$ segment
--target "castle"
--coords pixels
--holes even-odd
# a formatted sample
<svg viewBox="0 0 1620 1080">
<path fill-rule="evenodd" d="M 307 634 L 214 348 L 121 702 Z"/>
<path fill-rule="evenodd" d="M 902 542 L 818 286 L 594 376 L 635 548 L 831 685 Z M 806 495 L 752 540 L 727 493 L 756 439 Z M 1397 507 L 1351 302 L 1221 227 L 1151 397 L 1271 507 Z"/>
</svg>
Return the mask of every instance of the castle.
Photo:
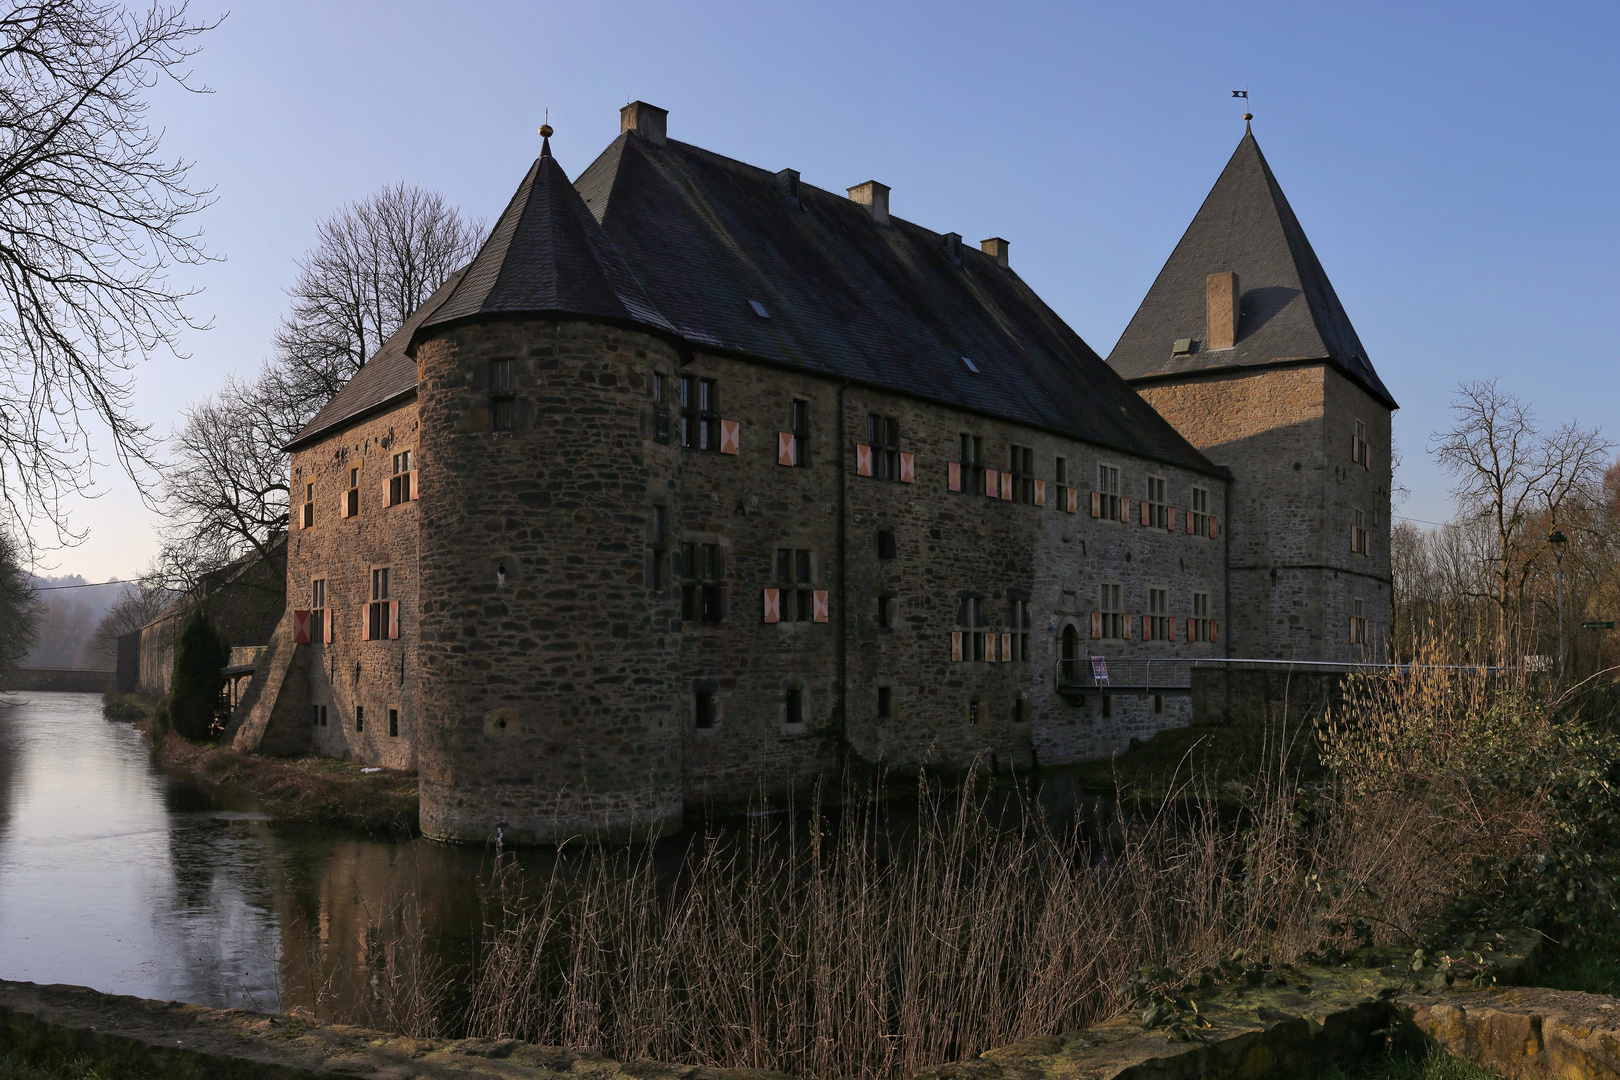
<svg viewBox="0 0 1620 1080">
<path fill-rule="evenodd" d="M 545 144 L 476 257 L 427 301 L 292 443 L 287 615 L 232 730 L 237 744 L 275 753 L 314 752 L 420 771 L 422 831 L 471 842 L 658 835 L 679 828 L 688 806 L 809 784 L 852 756 L 902 769 L 985 761 L 1001 771 L 1101 757 L 1192 717 L 1192 698 L 1167 672 L 1219 657 L 1345 661 L 1380 657 L 1389 619 L 1390 395 L 1379 379 L 1251 133 L 1245 136 L 1106 363 L 1016 275 L 1004 238 L 973 246 L 891 215 L 887 186 L 870 180 L 841 195 L 668 138 L 666 111 L 638 101 L 622 109 L 620 135 L 572 184 Z"/>
</svg>

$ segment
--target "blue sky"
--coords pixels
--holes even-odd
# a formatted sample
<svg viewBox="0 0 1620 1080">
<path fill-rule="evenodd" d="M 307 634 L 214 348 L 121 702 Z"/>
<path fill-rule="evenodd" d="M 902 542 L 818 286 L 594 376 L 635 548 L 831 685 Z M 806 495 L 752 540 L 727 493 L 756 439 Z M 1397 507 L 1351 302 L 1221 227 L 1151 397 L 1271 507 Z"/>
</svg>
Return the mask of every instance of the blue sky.
<svg viewBox="0 0 1620 1080">
<path fill-rule="evenodd" d="M 1446 486 L 1425 449 L 1459 380 L 1496 376 L 1551 424 L 1574 417 L 1620 436 L 1620 378 L 1612 316 L 1619 291 L 1616 94 L 1608 80 L 1620 9 L 1612 5 L 1004 4 L 619 4 L 243 4 L 208 39 L 195 67 L 212 96 L 158 93 L 153 116 L 167 128 L 166 151 L 196 160 L 195 178 L 217 186 L 218 202 L 201 221 L 220 262 L 175 276 L 204 290 L 191 310 L 214 327 L 188 338 L 189 359 L 156 358 L 137 372 L 140 417 L 167 431 L 182 406 L 263 359 L 299 255 L 312 241 L 315 220 L 395 179 L 440 189 L 469 213 L 493 221 L 539 148 L 535 130 L 549 107 L 556 156 L 574 176 L 617 134 L 617 108 L 637 97 L 670 109 L 669 135 L 835 190 L 872 178 L 891 185 L 893 213 L 940 231 L 1009 238 L 1014 268 L 1102 355 L 1109 351 L 1243 133 L 1234 88 L 1249 88 L 1257 137 L 1385 382 L 1403 406 L 1394 423 L 1410 517 L 1439 521 L 1449 512 Z M 154 519 L 114 470 L 101 470 L 102 497 L 72 507 L 87 542 L 49 554 L 41 569 L 99 579 L 136 574 L 155 551 Z"/>
</svg>

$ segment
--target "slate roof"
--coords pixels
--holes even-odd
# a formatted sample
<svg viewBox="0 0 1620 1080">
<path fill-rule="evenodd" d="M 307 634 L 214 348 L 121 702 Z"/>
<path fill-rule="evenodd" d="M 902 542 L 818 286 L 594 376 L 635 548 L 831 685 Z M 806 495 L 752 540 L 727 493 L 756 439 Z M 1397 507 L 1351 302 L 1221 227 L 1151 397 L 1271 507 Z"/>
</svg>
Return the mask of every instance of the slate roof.
<svg viewBox="0 0 1620 1080">
<path fill-rule="evenodd" d="M 579 177 L 576 186 L 657 307 L 681 336 L 692 343 L 959 406 L 1189 469 L 1213 473 L 1217 470 L 1124 382 L 1017 275 L 970 245 L 947 251 L 945 236 L 891 216 L 889 227 L 877 226 L 864 205 L 803 183 L 796 203 L 775 174 L 672 139 L 661 145 L 635 133 L 623 133 Z M 770 317 L 756 315 L 749 301 L 760 302 Z"/>
<path fill-rule="evenodd" d="M 407 353 L 407 346 L 418 325 L 449 296 L 465 271 L 461 269 L 450 276 L 383 344 L 342 389 L 316 415 L 284 449 L 288 451 L 299 449 L 332 430 L 359 419 L 375 410 L 415 394 L 418 372 L 415 360 Z"/>
<path fill-rule="evenodd" d="M 1250 130 L 1245 135 L 1107 360 L 1114 370 L 1133 382 L 1170 378 L 1194 373 L 1265 366 L 1284 361 L 1315 360 L 1326 361 L 1392 409 L 1399 407 L 1374 370 L 1349 319 Z M 1228 350 L 1205 349 L 1207 275 L 1234 270 L 1238 275 L 1241 313 L 1236 344 Z M 1173 356 L 1174 342 L 1181 338 L 1194 338 L 1195 350 L 1188 356 Z"/>
</svg>

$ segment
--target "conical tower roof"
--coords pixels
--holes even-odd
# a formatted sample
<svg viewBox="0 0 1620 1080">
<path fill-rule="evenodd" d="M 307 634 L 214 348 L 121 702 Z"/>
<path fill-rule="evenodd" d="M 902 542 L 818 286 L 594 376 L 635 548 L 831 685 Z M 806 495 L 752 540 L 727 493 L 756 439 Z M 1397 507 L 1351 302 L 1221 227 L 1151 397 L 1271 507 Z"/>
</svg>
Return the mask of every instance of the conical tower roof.
<svg viewBox="0 0 1620 1080">
<path fill-rule="evenodd" d="M 1327 361 L 1391 409 L 1398 406 L 1372 366 L 1351 323 L 1250 130 L 1246 133 L 1109 357 L 1107 362 L 1130 382 L 1146 382 L 1211 371 L 1261 367 L 1300 361 Z M 1241 314 L 1234 348 L 1219 350 L 1206 348 L 1207 276 L 1230 271 L 1238 274 Z M 1195 343 L 1191 354 L 1175 355 L 1174 343 L 1188 337 Z"/>
<path fill-rule="evenodd" d="M 435 327 L 470 318 L 522 314 L 555 314 L 594 317 L 639 324 L 672 333 L 672 327 L 650 300 L 616 248 L 551 153 L 548 140 L 484 244 L 451 293 L 418 327 L 417 336 Z"/>
</svg>

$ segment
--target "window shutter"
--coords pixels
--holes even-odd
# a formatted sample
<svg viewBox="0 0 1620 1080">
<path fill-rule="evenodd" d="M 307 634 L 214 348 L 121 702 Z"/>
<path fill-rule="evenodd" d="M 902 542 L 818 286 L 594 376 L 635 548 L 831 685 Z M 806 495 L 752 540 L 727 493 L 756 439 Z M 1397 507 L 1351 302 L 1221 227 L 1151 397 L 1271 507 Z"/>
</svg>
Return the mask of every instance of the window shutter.
<svg viewBox="0 0 1620 1080">
<path fill-rule="evenodd" d="M 859 443 L 856 447 L 857 459 L 857 474 L 861 476 L 872 476 L 872 451 L 870 446 Z"/>
<path fill-rule="evenodd" d="M 1352 553 L 1360 553 L 1359 530 L 1353 523 L 1350 527 L 1351 541 L 1351 549 Z"/>
<path fill-rule="evenodd" d="M 780 589 L 763 589 L 763 621 L 768 624 L 780 622 Z"/>
<path fill-rule="evenodd" d="M 1168 630 L 1167 640 L 1174 642 L 1177 630 L 1175 617 L 1169 617 L 1167 622 Z"/>
<path fill-rule="evenodd" d="M 1218 535 L 1217 520 L 1214 515 L 1209 515 L 1209 537 L 1214 540 Z"/>
<path fill-rule="evenodd" d="M 950 462 L 948 465 L 948 490 L 953 491 L 961 491 L 961 464 L 958 462 Z"/>
<path fill-rule="evenodd" d="M 1091 616 L 1091 626 L 1092 630 L 1091 635 L 1093 639 L 1100 639 L 1102 636 L 1102 625 L 1103 615 L 1099 612 L 1093 612 Z"/>
<path fill-rule="evenodd" d="M 349 517 L 349 501 L 347 492 L 340 495 L 340 506 L 339 513 L 340 517 L 345 519 Z"/>
<path fill-rule="evenodd" d="M 796 466 L 796 436 L 790 432 L 779 432 L 778 439 L 778 465 L 783 466 Z"/>
<path fill-rule="evenodd" d="M 963 657 L 963 635 L 961 631 L 951 631 L 951 658 L 953 662 L 961 662 Z"/>
<path fill-rule="evenodd" d="M 294 644 L 304 644 L 310 642 L 310 610 L 294 610 Z"/>
<path fill-rule="evenodd" d="M 314 521 L 314 506 L 313 502 L 306 502 L 303 507 L 303 528 L 309 528 L 313 527 Z"/>
<path fill-rule="evenodd" d="M 1167 509 L 1167 522 L 1166 527 L 1168 531 L 1172 532 L 1176 531 L 1177 514 L 1178 512 L 1173 506 Z"/>
<path fill-rule="evenodd" d="M 915 463 L 913 453 L 901 452 L 899 456 L 900 470 L 900 482 L 905 483 L 913 483 L 915 479 Z"/>
<path fill-rule="evenodd" d="M 1001 633 L 1001 661 L 1008 662 L 1012 660 L 1012 635 L 1009 633 Z"/>
<path fill-rule="evenodd" d="M 388 636 L 390 640 L 398 639 L 400 635 L 399 601 L 389 601 L 389 609 Z"/>
<path fill-rule="evenodd" d="M 1098 519 L 1101 515 L 1101 492 L 1093 490 L 1091 493 L 1091 516 Z"/>
<path fill-rule="evenodd" d="M 1356 625 L 1356 620 L 1354 616 L 1349 617 L 1349 640 L 1351 644 L 1357 644 Z"/>
<path fill-rule="evenodd" d="M 1194 535 L 1195 531 L 1195 515 L 1190 509 L 1186 515 L 1186 530 L 1189 535 Z"/>
<path fill-rule="evenodd" d="M 1212 618 L 1209 622 L 1209 640 L 1215 643 L 1218 639 L 1218 622 Z"/>
<path fill-rule="evenodd" d="M 983 632 L 985 657 L 987 661 L 992 662 L 996 660 L 995 652 L 996 648 L 996 634 L 993 632 Z"/>
<path fill-rule="evenodd" d="M 323 642 L 329 644 L 333 642 L 335 617 L 332 609 L 322 609 L 323 637 Z"/>
<path fill-rule="evenodd" d="M 1046 484 L 1044 480 L 1036 479 L 1034 482 L 1034 504 L 1038 507 L 1044 507 L 1046 504 Z"/>
<path fill-rule="evenodd" d="M 740 445 L 740 425 L 738 421 L 721 419 L 721 431 L 720 452 L 723 454 L 738 455 Z"/>
<path fill-rule="evenodd" d="M 1077 513 L 1077 489 L 1069 486 L 1066 490 L 1065 503 L 1067 512 L 1071 514 Z"/>
<path fill-rule="evenodd" d="M 1186 620 L 1185 628 L 1185 635 L 1186 639 L 1189 643 L 1195 641 L 1195 628 L 1196 624 L 1194 619 L 1190 618 Z"/>
<path fill-rule="evenodd" d="M 991 498 L 996 498 L 999 496 L 998 475 L 997 470 L 990 468 L 986 468 L 984 474 L 986 479 L 985 490 L 986 495 Z"/>
<path fill-rule="evenodd" d="M 382 503 L 384 507 L 390 507 L 399 503 L 400 479 L 398 474 L 384 479 L 382 486 Z"/>
<path fill-rule="evenodd" d="M 829 622 L 828 590 L 813 590 L 813 622 L 824 623 Z"/>
<path fill-rule="evenodd" d="M 1135 637 L 1135 628 L 1136 616 L 1129 614 L 1123 615 L 1124 629 L 1124 636 L 1126 640 L 1133 640 Z"/>
<path fill-rule="evenodd" d="M 1150 519 L 1150 504 L 1144 500 L 1140 504 L 1140 523 L 1143 527 L 1149 525 Z"/>
<path fill-rule="evenodd" d="M 365 641 L 372 640 L 370 614 L 369 605 L 362 605 L 359 610 L 360 614 L 360 640 Z"/>
<path fill-rule="evenodd" d="M 1013 492 L 1014 478 L 1009 472 L 1003 472 L 1001 476 L 1001 499 L 1010 501 L 1013 497 Z"/>
<path fill-rule="evenodd" d="M 1120 515 L 1119 520 L 1123 523 L 1129 523 L 1130 519 L 1130 508 L 1131 504 L 1129 498 L 1122 498 L 1120 501 Z"/>
<path fill-rule="evenodd" d="M 401 474 L 401 502 L 413 501 L 414 496 L 416 470 L 410 470 Z"/>
</svg>

